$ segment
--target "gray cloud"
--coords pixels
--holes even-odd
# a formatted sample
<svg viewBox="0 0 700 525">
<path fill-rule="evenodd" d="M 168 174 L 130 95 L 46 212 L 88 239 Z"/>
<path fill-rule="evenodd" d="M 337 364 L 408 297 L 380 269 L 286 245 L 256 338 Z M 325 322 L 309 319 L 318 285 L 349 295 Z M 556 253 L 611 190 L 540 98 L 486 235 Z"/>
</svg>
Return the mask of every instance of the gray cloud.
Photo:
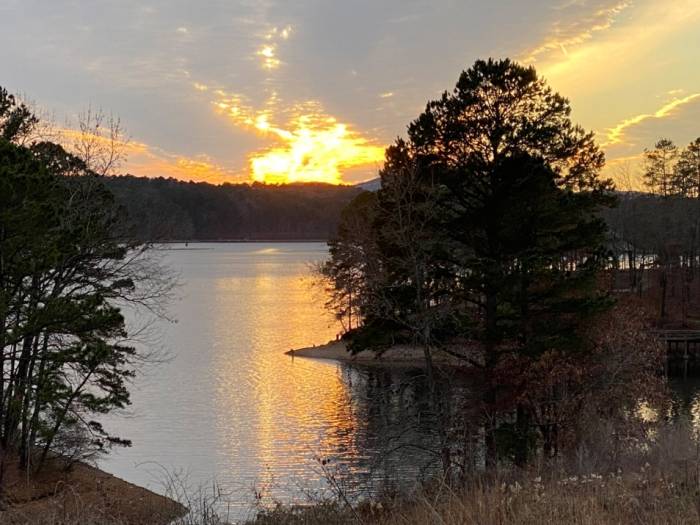
<svg viewBox="0 0 700 525">
<path fill-rule="evenodd" d="M 383 144 L 393 139 L 422 109 L 426 100 L 453 86 L 459 72 L 480 57 L 549 53 L 553 42 L 568 41 L 604 26 L 619 0 L 562 0 L 557 6 L 546 0 L 495 0 L 364 0 L 342 1 L 318 0 L 210 0 L 195 2 L 188 0 L 83 0 L 4 0 L 0 6 L 0 33 L 8 44 L 0 48 L 1 82 L 13 90 L 22 91 L 61 114 L 73 115 L 90 103 L 118 113 L 136 139 L 170 152 L 192 157 L 203 154 L 226 166 L 242 170 L 248 154 L 263 146 L 266 140 L 234 125 L 211 110 L 214 90 L 244 95 L 251 105 L 259 107 L 276 91 L 281 104 L 290 106 L 311 100 L 321 104 L 326 112 Z M 260 54 L 267 33 L 289 26 L 293 29 L 288 38 L 274 39 L 274 56 L 280 67 L 265 70 Z M 195 83 L 209 87 L 207 91 L 194 89 Z M 379 95 L 390 92 L 394 95 L 383 99 Z"/>
</svg>

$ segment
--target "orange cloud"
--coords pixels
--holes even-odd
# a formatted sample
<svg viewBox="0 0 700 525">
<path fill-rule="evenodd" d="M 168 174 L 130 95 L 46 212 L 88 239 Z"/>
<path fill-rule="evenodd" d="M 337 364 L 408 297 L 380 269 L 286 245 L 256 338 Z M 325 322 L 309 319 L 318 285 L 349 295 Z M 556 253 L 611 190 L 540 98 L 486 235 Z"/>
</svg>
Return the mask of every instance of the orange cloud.
<svg viewBox="0 0 700 525">
<path fill-rule="evenodd" d="M 187 181 L 204 182 L 216 184 L 227 182 L 239 182 L 246 177 L 235 170 L 221 166 L 205 156 L 189 157 L 173 154 L 141 142 L 123 139 L 116 141 L 115 146 L 124 157 L 122 171 L 137 176 L 174 178 Z M 67 149 L 71 150 L 76 141 L 85 139 L 85 133 L 68 127 L 56 130 L 57 138 Z M 91 134 L 88 140 L 109 147 L 111 139 L 105 136 Z"/>
<path fill-rule="evenodd" d="M 149 149 L 142 154 L 131 157 L 128 163 L 128 172 L 134 175 L 150 177 L 171 177 L 181 180 L 199 182 L 205 182 L 215 184 L 241 182 L 241 176 L 233 170 L 226 168 L 215 163 L 205 156 L 194 158 L 169 154 Z"/>
</svg>

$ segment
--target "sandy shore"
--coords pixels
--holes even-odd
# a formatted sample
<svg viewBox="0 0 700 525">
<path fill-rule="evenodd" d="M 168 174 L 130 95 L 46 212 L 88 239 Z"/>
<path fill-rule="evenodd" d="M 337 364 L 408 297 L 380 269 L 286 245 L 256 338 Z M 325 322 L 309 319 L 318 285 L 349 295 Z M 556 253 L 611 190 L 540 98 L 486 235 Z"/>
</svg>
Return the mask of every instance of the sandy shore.
<svg viewBox="0 0 700 525">
<path fill-rule="evenodd" d="M 389 365 L 407 365 L 421 367 L 425 365 L 423 350 L 417 347 L 405 345 L 398 345 L 390 348 L 380 355 L 372 351 L 366 351 L 353 355 L 348 352 L 345 343 L 341 341 L 333 341 L 326 344 L 304 348 L 290 350 L 285 354 L 295 357 L 323 359 L 362 364 Z M 433 360 L 438 364 L 458 364 L 458 359 L 444 353 L 434 355 Z"/>
<path fill-rule="evenodd" d="M 0 513 L 0 523 L 10 525 L 48 524 L 125 525 L 166 525 L 187 512 L 184 506 L 170 499 L 125 481 L 89 465 L 77 463 L 67 472 L 56 462 L 31 480 L 13 464 L 8 465 L 3 485 L 4 491 L 4 506 Z"/>
</svg>

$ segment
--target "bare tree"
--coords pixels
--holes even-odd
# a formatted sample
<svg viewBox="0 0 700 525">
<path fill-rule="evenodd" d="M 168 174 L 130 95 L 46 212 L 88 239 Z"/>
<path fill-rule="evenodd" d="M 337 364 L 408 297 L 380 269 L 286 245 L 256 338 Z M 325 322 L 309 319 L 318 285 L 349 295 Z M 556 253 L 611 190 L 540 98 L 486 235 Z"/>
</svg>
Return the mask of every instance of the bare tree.
<svg viewBox="0 0 700 525">
<path fill-rule="evenodd" d="M 101 176 L 111 176 L 116 175 L 127 160 L 130 139 L 121 123 L 120 118 L 106 113 L 100 108 L 95 110 L 91 106 L 78 116 L 78 129 L 72 134 L 68 146 L 72 153 L 83 161 L 88 169 Z"/>
</svg>

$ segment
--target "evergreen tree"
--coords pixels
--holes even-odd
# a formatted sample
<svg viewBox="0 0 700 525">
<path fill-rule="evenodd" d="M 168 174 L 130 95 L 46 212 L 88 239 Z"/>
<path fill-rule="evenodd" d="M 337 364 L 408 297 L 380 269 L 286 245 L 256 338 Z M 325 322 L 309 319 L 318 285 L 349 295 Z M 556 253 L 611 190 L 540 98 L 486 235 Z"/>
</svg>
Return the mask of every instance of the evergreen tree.
<svg viewBox="0 0 700 525">
<path fill-rule="evenodd" d="M 0 187 L 0 407 L 0 479 L 8 461 L 18 460 L 23 468 L 40 467 L 53 452 L 66 457 L 84 457 L 108 449 L 110 445 L 129 443 L 105 431 L 96 417 L 129 404 L 128 380 L 134 375 L 140 357 L 133 347 L 123 344 L 126 334 L 124 318 L 118 305 L 130 302 L 153 306 L 166 293 L 171 283 L 152 269 L 143 258 L 148 246 L 128 241 L 123 214 L 99 177 L 88 169 L 83 161 L 56 144 L 29 140 L 36 118 L 4 91 L 0 90 Z"/>
<path fill-rule="evenodd" d="M 655 145 L 653 150 L 645 149 L 644 155 L 645 161 L 644 181 L 649 191 L 663 197 L 668 197 L 682 191 L 678 186 L 674 177 L 675 164 L 678 156 L 678 150 L 676 145 L 669 139 L 662 138 Z"/>
<path fill-rule="evenodd" d="M 700 198 L 700 137 L 687 146 L 680 154 L 674 170 L 674 185 L 678 190 L 679 194 L 689 197 Z"/>
<path fill-rule="evenodd" d="M 605 261 L 606 227 L 597 214 L 601 207 L 612 205 L 612 183 L 598 176 L 605 161 L 592 136 L 571 122 L 569 103 L 537 77 L 535 70 L 507 61 L 479 61 L 461 76 L 454 91 L 428 104 L 424 113 L 409 126 L 409 137 L 388 150 L 374 227 L 384 276 L 382 302 L 365 317 L 366 324 L 350 336 L 368 347 L 377 325 L 395 333 L 431 333 L 417 340 L 432 351 L 443 350 L 455 353 L 450 342 L 463 341 L 460 356 L 478 371 L 483 381 L 488 463 L 495 462 L 499 424 L 495 407 L 511 406 L 517 413 L 517 423 L 510 433 L 515 439 L 515 459 L 524 462 L 532 423 L 525 398 L 524 371 L 546 353 L 586 350 L 586 343 L 578 328 L 585 317 L 606 308 L 610 300 L 596 288 L 596 278 Z M 544 433 L 551 431 L 550 421 L 539 426 Z M 543 435 L 545 443 L 551 447 L 553 436 Z"/>
<path fill-rule="evenodd" d="M 356 197 L 342 210 L 337 235 L 328 242 L 331 256 L 319 269 L 328 284 L 329 299 L 326 305 L 333 312 L 345 331 L 349 331 L 360 325 L 362 312 L 367 310 L 372 284 L 376 282 L 378 269 L 376 265 L 377 246 L 372 231 L 376 206 L 376 194 L 371 192 L 363 192 Z"/>
</svg>

